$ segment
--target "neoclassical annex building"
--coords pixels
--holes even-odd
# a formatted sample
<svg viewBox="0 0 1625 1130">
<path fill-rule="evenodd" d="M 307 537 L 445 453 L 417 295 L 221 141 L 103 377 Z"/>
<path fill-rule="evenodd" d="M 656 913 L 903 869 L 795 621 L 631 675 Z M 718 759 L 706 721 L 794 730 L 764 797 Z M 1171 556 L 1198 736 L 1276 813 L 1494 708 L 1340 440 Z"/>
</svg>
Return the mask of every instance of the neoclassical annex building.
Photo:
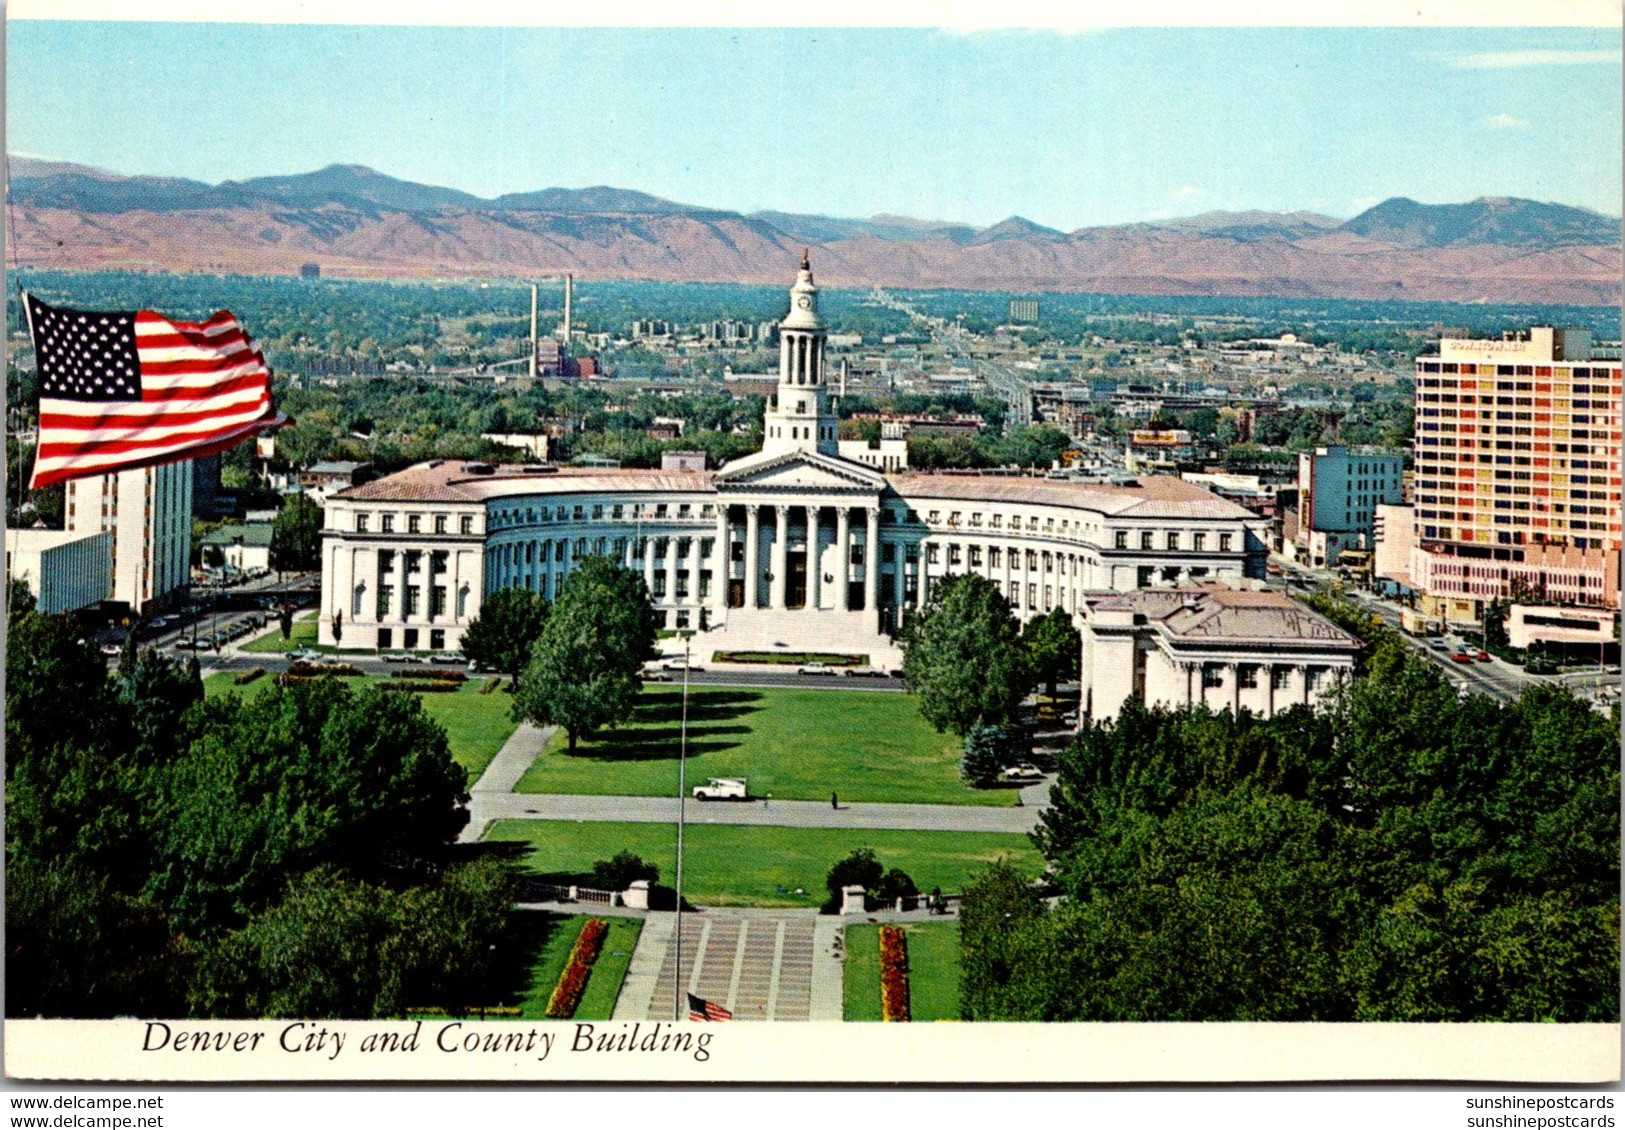
<svg viewBox="0 0 1625 1130">
<path fill-rule="evenodd" d="M 894 634 L 906 610 L 921 607 L 934 580 L 954 573 L 979 572 L 996 584 L 1023 620 L 1058 607 L 1083 616 L 1085 595 L 1263 576 L 1266 550 L 1253 514 L 1197 486 L 1162 476 L 1111 487 L 1014 476 L 890 473 L 838 455 L 838 424 L 825 380 L 825 329 L 810 268 L 804 256 L 780 330 L 779 387 L 765 414 L 762 451 L 712 471 L 567 468 L 436 461 L 334 495 L 326 507 L 320 640 L 348 648 L 456 650 L 485 593 L 520 585 L 552 597 L 580 558 L 602 554 L 641 570 L 667 627 L 705 629 L 703 659 L 716 649 L 772 648 L 869 654 L 875 666 L 895 664 Z"/>
</svg>

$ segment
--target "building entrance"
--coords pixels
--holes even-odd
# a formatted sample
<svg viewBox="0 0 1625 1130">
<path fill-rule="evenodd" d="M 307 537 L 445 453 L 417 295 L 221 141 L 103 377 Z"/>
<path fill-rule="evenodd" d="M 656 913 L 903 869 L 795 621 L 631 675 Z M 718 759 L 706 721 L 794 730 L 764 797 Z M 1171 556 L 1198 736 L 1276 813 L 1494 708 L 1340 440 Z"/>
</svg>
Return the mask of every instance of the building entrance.
<svg viewBox="0 0 1625 1130">
<path fill-rule="evenodd" d="M 807 593 L 807 552 L 803 550 L 787 552 L 786 607 L 793 609 L 805 608 Z"/>
</svg>

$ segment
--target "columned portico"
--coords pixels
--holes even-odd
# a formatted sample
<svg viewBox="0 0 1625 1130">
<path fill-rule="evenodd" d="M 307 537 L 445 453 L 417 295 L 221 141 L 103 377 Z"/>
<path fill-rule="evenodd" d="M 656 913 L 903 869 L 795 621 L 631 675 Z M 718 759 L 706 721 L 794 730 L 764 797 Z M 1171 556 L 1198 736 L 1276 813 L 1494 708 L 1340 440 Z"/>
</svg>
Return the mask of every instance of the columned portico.
<svg viewBox="0 0 1625 1130">
<path fill-rule="evenodd" d="M 759 577 L 760 573 L 760 531 L 759 508 L 754 505 L 746 505 L 746 516 L 745 572 L 744 585 L 744 608 L 755 609 L 760 607 Z"/>
<path fill-rule="evenodd" d="M 806 607 L 812 610 L 818 610 L 821 606 L 821 583 L 822 569 L 820 548 L 820 507 L 810 504 L 806 509 Z"/>
<path fill-rule="evenodd" d="M 864 609 L 866 620 L 879 632 L 878 577 L 881 562 L 878 507 L 871 506 L 866 508 L 866 536 L 864 554 Z M 844 555 L 843 560 L 849 560 L 849 553 Z M 847 517 L 843 509 L 842 518 Z"/>
</svg>

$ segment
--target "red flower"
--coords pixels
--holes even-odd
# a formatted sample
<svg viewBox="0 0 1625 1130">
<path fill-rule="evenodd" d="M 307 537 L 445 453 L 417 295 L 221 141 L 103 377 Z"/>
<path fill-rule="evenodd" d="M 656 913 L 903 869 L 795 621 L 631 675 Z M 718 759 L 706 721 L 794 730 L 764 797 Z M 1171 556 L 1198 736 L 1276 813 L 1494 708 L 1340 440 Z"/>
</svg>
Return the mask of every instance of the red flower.
<svg viewBox="0 0 1625 1130">
<path fill-rule="evenodd" d="M 910 993 L 906 933 L 901 927 L 887 925 L 880 928 L 880 970 L 883 1020 L 890 1022 L 910 1022 Z"/>
<path fill-rule="evenodd" d="M 598 957 L 608 930 L 607 921 L 600 919 L 590 919 L 582 927 L 567 963 L 549 1000 L 546 1015 L 549 1019 L 566 1020 L 574 1016 L 589 979 L 592 966 Z"/>
</svg>

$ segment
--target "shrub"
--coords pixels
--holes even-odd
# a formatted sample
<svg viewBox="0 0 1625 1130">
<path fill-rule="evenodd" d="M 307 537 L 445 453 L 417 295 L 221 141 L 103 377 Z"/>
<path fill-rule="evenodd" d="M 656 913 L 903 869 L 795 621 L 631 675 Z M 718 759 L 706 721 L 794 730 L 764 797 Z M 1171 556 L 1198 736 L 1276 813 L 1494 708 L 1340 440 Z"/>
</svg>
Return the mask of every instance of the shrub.
<svg viewBox="0 0 1625 1130">
<path fill-rule="evenodd" d="M 918 888 L 910 876 L 899 869 L 889 869 L 871 893 L 880 903 L 893 906 L 898 898 L 908 898 L 918 895 Z"/>
<path fill-rule="evenodd" d="M 609 860 L 597 860 L 592 867 L 592 885 L 601 889 L 620 891 L 626 890 L 634 880 L 647 880 L 651 885 L 659 880 L 658 866 L 644 862 L 638 855 L 622 850 Z"/>
<path fill-rule="evenodd" d="M 493 676 L 486 680 L 480 690 L 479 694 L 489 694 L 501 688 L 503 684 L 503 679 L 499 676 Z"/>
<path fill-rule="evenodd" d="M 460 683 L 466 681 L 466 673 L 460 670 L 436 668 L 427 668 L 415 670 L 398 670 L 391 672 L 391 677 L 396 679 L 419 680 L 452 681 Z"/>
<path fill-rule="evenodd" d="M 350 677 L 362 677 L 363 671 L 350 664 L 332 664 L 320 666 L 300 661 L 289 664 L 287 674 L 294 677 L 317 678 L 325 676 Z"/>
<path fill-rule="evenodd" d="M 237 674 L 234 679 L 234 685 L 241 686 L 251 683 L 262 677 L 267 673 L 265 667 L 256 667 L 249 670 Z"/>
<path fill-rule="evenodd" d="M 880 928 L 880 972 L 883 1022 L 907 1022 L 911 1020 L 909 976 L 906 935 L 902 927 L 885 925 Z"/>
<path fill-rule="evenodd" d="M 839 908 L 844 886 L 860 884 L 867 892 L 877 888 L 884 874 L 884 869 L 872 849 L 862 848 L 854 851 L 848 856 L 834 865 L 827 874 L 826 884 L 829 894 L 828 909 L 835 910 Z"/>
<path fill-rule="evenodd" d="M 601 951 L 609 927 L 604 919 L 590 919 L 583 926 L 548 1004 L 546 1015 L 549 1019 L 568 1020 L 574 1016 L 589 979 L 592 967 Z"/>
</svg>

